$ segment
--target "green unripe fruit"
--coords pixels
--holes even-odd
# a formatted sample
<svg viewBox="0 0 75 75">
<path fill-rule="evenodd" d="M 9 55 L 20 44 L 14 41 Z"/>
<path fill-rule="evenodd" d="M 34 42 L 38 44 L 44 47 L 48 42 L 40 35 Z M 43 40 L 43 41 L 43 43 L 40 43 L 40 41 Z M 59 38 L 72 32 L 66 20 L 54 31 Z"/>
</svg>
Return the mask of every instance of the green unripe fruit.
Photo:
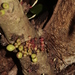
<svg viewBox="0 0 75 75">
<path fill-rule="evenodd" d="M 37 52 L 38 53 L 41 51 L 38 49 Z"/>
<path fill-rule="evenodd" d="M 15 48 L 15 46 L 11 44 L 10 44 L 5 48 L 9 51 L 13 51 Z"/>
<path fill-rule="evenodd" d="M 36 54 L 31 54 L 31 58 L 33 59 L 36 58 Z"/>
<path fill-rule="evenodd" d="M 19 44 L 21 44 L 21 40 L 19 39 L 18 38 L 16 42 Z"/>
<path fill-rule="evenodd" d="M 37 57 L 31 60 L 33 61 L 31 62 L 36 63 L 37 61 Z"/>
<path fill-rule="evenodd" d="M 22 41 L 19 39 L 16 40 L 17 43 Z"/>
<path fill-rule="evenodd" d="M 16 58 L 20 58 L 18 59 L 22 58 L 22 53 L 20 52 L 18 52 L 16 56 L 18 57 Z"/>
<path fill-rule="evenodd" d="M 24 54 L 24 57 L 28 56 L 26 55 L 28 54 Z"/>
<path fill-rule="evenodd" d="M 28 54 L 31 55 L 32 54 L 32 50 L 30 50 L 32 49 L 28 50 Z"/>
<path fill-rule="evenodd" d="M 18 49 L 20 50 L 18 51 L 22 51 L 23 49 L 23 45 L 20 45 Z"/>
<path fill-rule="evenodd" d="M 0 10 L 0 16 L 4 15 L 5 13 L 5 11 L 4 10 Z"/>
<path fill-rule="evenodd" d="M 21 42 L 17 42 L 18 46 L 21 45 Z"/>
<path fill-rule="evenodd" d="M 4 9 L 8 9 L 9 8 L 9 4 L 7 3 L 3 3 L 2 6 Z"/>
<path fill-rule="evenodd" d="M 14 44 L 16 49 L 17 47 L 18 49 L 18 44 L 17 43 Z"/>
</svg>

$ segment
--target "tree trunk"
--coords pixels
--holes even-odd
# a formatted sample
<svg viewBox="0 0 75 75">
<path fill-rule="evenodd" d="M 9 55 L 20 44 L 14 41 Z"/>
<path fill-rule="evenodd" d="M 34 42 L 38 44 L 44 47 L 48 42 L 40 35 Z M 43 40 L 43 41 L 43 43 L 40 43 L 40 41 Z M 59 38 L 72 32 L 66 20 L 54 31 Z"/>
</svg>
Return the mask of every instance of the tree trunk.
<svg viewBox="0 0 75 75">
<path fill-rule="evenodd" d="M 11 0 L 6 0 L 8 1 L 4 0 L 1 0 L 0 3 L 1 4 L 5 2 L 7 2 L 9 5 L 9 9 L 2 9 L 5 10 L 5 14 L 1 16 L 0 17 L 0 24 L 2 25 L 0 25 L 4 32 L 8 41 L 11 43 L 13 43 L 15 40 L 12 38 L 15 37 L 17 38 L 17 36 L 20 37 L 22 37 L 23 42 L 26 40 L 28 40 L 28 36 L 31 36 L 33 39 L 34 36 L 37 37 L 37 33 L 36 32 L 33 28 L 28 20 L 29 19 L 25 16 L 27 15 L 24 15 L 24 13 L 20 4 L 18 0 L 13 0 L 15 1 Z"/>
<path fill-rule="evenodd" d="M 31 36 L 32 38 L 37 37 L 39 37 L 37 33 L 34 29 L 33 27 L 28 20 L 28 19 L 24 13 L 22 7 L 19 2 L 18 0 L 0 0 L 0 5 L 3 3 L 8 3 L 9 7 L 8 9 L 4 9 L 2 8 L 0 9 L 5 11 L 5 14 L 4 15 L 0 15 L 0 25 L 4 33 L 6 38 L 7 38 L 8 42 L 13 44 L 16 40 L 16 38 L 21 38 L 21 41 L 24 42 L 27 40 L 28 40 L 28 36 Z M 45 53 L 41 52 L 37 54 L 38 62 L 36 64 L 32 63 L 29 57 L 24 57 L 20 59 L 21 64 L 23 71 L 24 75 L 42 75 L 40 74 L 45 73 L 49 75 L 50 73 L 50 75 L 54 75 L 52 72 L 52 71 L 48 62 L 47 61 L 47 55 L 45 51 Z M 37 66 L 39 67 L 36 72 L 31 72 L 31 73 L 27 71 L 30 65 L 32 65 L 32 68 L 35 64 L 35 66 L 39 65 Z"/>
<path fill-rule="evenodd" d="M 57 4 L 54 10 L 53 14 L 51 18 L 44 29 L 48 34 L 47 41 L 49 45 L 48 48 L 49 46 L 50 51 L 55 51 L 56 55 L 57 57 L 58 55 L 58 62 L 60 69 L 61 70 L 69 65 L 73 63 L 75 63 L 75 59 L 74 61 L 75 57 L 75 0 L 58 0 Z"/>
</svg>

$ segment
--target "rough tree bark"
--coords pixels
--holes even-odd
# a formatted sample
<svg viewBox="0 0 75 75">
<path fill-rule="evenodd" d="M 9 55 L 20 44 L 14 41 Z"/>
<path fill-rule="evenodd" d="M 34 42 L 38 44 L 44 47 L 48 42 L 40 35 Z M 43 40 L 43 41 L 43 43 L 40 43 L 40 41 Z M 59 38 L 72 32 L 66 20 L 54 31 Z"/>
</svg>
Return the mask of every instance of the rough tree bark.
<svg viewBox="0 0 75 75">
<path fill-rule="evenodd" d="M 17 38 L 17 36 L 21 37 L 22 35 L 23 39 L 22 38 L 23 41 L 27 40 L 27 39 L 29 35 L 33 38 L 34 36 L 37 37 L 37 33 L 36 32 L 30 24 L 30 21 L 29 23 L 27 16 L 26 18 L 26 14 L 25 16 L 24 13 L 20 4 L 18 0 L 13 0 L 15 1 L 11 0 L 6 0 L 8 1 L 4 0 L 1 0 L 0 3 L 0 5 L 5 2 L 8 2 L 9 4 L 9 9 L 4 9 L 5 11 L 5 15 L 1 16 L 0 17 L 0 24 L 2 25 L 0 25 L 4 32 L 8 41 L 10 41 L 12 43 L 16 40 L 14 40 L 11 38 L 16 36 Z"/>
<path fill-rule="evenodd" d="M 0 26 L 2 29 L 8 41 L 8 42 L 13 44 L 15 42 L 16 38 L 19 38 L 17 37 L 21 38 L 22 43 L 23 42 L 27 40 L 28 40 L 28 36 L 31 36 L 32 38 L 37 37 L 39 37 L 37 33 L 31 25 L 29 21 L 28 22 L 28 18 L 24 14 L 22 7 L 19 2 L 18 0 L 0 0 L 0 6 L 1 8 L 1 4 L 6 2 L 7 3 L 9 4 L 9 8 L 7 9 L 3 9 L 5 12 L 5 14 L 4 15 L 0 15 Z M 24 75 L 42 75 L 40 74 L 45 73 L 49 75 L 50 73 L 50 75 L 54 75 L 52 72 L 52 71 L 48 62 L 47 61 L 47 55 L 45 51 L 45 53 L 41 52 L 43 53 L 39 53 L 37 54 L 38 60 L 39 61 L 35 64 L 31 63 L 31 62 L 29 58 L 30 57 L 24 57 L 21 59 L 20 60 L 22 67 Z M 32 73 L 27 72 L 27 70 L 30 65 L 37 66 L 38 64 L 39 68 L 38 67 L 37 72 L 30 72 Z M 2 10 L 2 8 L 0 9 Z"/>
<path fill-rule="evenodd" d="M 48 46 L 51 51 L 55 51 L 56 55 L 61 59 L 58 59 L 58 62 L 60 69 L 61 70 L 67 66 L 73 63 L 75 63 L 75 59 L 74 61 L 75 57 L 75 0 L 58 0 L 58 1 L 52 16 L 51 18 L 44 29 L 48 34 L 49 34 L 47 38 L 47 43 L 48 41 L 49 46 Z"/>
<path fill-rule="evenodd" d="M 75 0 L 58 0 L 58 1 L 52 16 L 50 20 L 47 24 L 45 28 L 44 29 L 49 35 L 45 38 L 47 38 L 46 40 L 49 46 L 48 47 L 50 51 L 55 51 L 56 55 L 57 56 L 61 59 L 56 58 L 58 59 L 58 62 L 60 69 L 61 70 L 70 64 L 75 63 L 75 59 L 74 61 L 75 55 L 75 22 L 74 24 L 75 20 Z M 35 31 L 30 24 L 27 18 L 24 14 L 22 10 L 22 8 L 18 1 L 19 0 L 6 0 L 8 1 L 4 0 L 1 0 L 0 3 L 1 4 L 3 2 L 8 2 L 10 6 L 9 10 L 5 10 L 5 15 L 1 16 L 0 17 L 0 25 L 4 32 L 6 37 L 10 43 L 12 43 L 16 40 L 11 38 L 14 37 L 19 37 L 17 36 L 21 37 L 22 36 L 23 41 L 27 40 L 28 36 L 31 35 L 31 37 L 35 37 L 36 36 L 38 37 L 37 33 Z M 39 68 L 37 72 L 39 73 L 38 75 L 45 71 L 50 75 L 49 73 L 51 72 L 49 66 L 48 68 L 49 64 L 46 65 L 45 66 L 40 63 L 42 60 L 42 62 L 44 61 L 44 64 L 46 64 L 46 62 L 42 59 L 37 62 L 38 64 L 39 62 L 40 68 Z M 24 58 L 20 59 L 20 61 L 22 65 L 24 74 L 29 75 L 30 75 L 26 70 L 30 64 L 30 60 L 27 56 L 27 58 Z M 38 54 L 39 55 L 38 59 L 41 59 L 40 57 L 43 56 L 47 60 L 46 54 L 40 53 L 40 55 Z M 46 69 L 44 70 L 40 69 L 41 67 L 42 69 L 42 67 Z M 34 73 L 31 74 L 34 75 Z M 45 70 L 47 69 L 48 71 Z M 53 75 L 52 73 L 51 75 Z M 25 63 L 26 62 L 28 63 Z"/>
</svg>

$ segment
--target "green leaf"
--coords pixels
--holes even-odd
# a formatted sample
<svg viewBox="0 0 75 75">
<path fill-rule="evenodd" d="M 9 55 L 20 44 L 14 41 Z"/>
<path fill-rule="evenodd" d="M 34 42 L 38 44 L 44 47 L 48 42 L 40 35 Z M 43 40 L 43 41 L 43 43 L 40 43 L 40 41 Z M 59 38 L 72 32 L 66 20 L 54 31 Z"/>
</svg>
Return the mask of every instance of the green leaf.
<svg viewBox="0 0 75 75">
<path fill-rule="evenodd" d="M 35 15 L 30 12 L 28 12 L 27 15 L 28 18 L 32 16 L 33 15 Z"/>
<path fill-rule="evenodd" d="M 41 12 L 43 8 L 42 4 L 39 4 L 35 5 L 32 9 L 31 7 L 30 12 L 37 15 Z"/>
</svg>

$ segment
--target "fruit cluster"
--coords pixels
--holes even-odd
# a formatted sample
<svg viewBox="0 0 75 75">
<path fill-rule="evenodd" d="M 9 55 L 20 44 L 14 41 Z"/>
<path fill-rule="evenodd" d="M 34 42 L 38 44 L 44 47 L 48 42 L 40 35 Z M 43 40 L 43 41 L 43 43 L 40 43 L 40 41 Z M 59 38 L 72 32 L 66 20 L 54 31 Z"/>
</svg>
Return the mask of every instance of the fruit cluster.
<svg viewBox="0 0 75 75">
<path fill-rule="evenodd" d="M 5 14 L 5 10 L 3 9 L 8 9 L 9 8 L 9 4 L 7 3 L 2 3 L 1 5 L 2 9 L 0 11 L 0 16 L 4 15 Z"/>
<path fill-rule="evenodd" d="M 45 49 L 45 47 L 44 38 L 42 37 L 38 39 L 37 38 L 33 38 L 33 40 L 29 35 L 28 39 L 30 40 L 24 42 L 23 44 L 20 39 L 17 39 L 15 43 L 14 44 L 10 44 L 7 46 L 7 50 L 10 51 L 12 51 L 16 49 L 18 50 L 17 54 L 17 58 L 21 58 L 27 56 L 31 56 L 33 62 L 36 62 L 37 60 L 37 53 L 41 51 L 44 51 Z"/>
</svg>

